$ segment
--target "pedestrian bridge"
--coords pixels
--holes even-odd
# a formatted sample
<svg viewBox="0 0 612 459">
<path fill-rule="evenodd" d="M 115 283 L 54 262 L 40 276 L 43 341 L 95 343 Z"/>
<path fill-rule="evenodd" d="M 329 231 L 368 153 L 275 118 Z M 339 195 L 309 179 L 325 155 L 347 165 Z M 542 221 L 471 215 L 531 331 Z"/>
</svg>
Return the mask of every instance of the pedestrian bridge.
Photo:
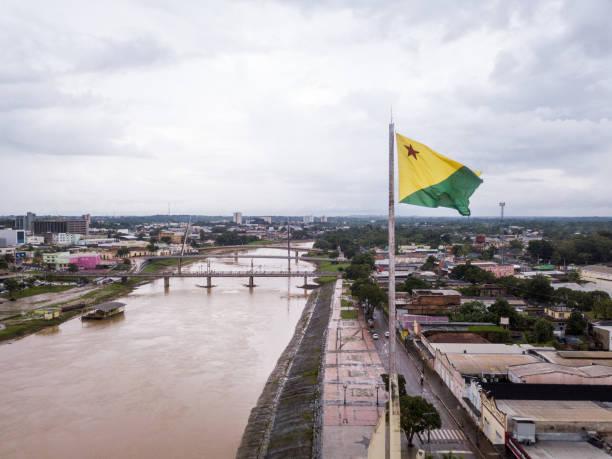
<svg viewBox="0 0 612 459">
<path fill-rule="evenodd" d="M 207 271 L 145 273 L 141 272 L 135 273 L 109 272 L 102 274 L 71 273 L 67 272 L 53 274 L 60 277 L 66 277 L 89 278 L 93 277 L 102 278 L 121 278 L 123 283 L 129 278 L 164 278 L 164 286 L 169 288 L 169 278 L 207 278 L 207 288 L 212 288 L 212 278 L 248 278 L 249 282 L 246 286 L 255 287 L 254 278 L 304 278 L 304 287 L 306 287 L 308 278 L 325 277 L 337 277 L 339 273 L 335 272 L 301 271 L 277 270 L 268 270 L 227 271 L 205 270 Z"/>
</svg>

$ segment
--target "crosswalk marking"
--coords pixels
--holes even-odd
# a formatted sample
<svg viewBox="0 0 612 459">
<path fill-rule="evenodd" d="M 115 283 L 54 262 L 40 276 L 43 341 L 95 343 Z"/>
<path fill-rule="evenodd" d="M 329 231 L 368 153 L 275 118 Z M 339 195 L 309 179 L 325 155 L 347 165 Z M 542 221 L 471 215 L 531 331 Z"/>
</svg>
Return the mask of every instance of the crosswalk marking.
<svg viewBox="0 0 612 459">
<path fill-rule="evenodd" d="M 429 432 L 429 436 L 431 443 L 444 443 L 461 442 L 466 440 L 465 434 L 461 430 L 457 429 L 436 429 Z M 427 440 L 427 433 L 425 431 L 422 437 L 425 443 Z"/>
</svg>

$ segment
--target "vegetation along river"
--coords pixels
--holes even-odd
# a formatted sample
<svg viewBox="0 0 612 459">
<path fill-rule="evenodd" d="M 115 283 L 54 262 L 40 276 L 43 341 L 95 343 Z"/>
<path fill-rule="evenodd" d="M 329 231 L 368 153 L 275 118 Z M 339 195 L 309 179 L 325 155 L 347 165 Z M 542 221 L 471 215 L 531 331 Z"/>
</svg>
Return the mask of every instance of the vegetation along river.
<svg viewBox="0 0 612 459">
<path fill-rule="evenodd" d="M 251 290 L 244 286 L 248 279 L 230 278 L 213 279 L 214 288 L 210 291 L 196 286 L 205 284 L 205 278 L 171 278 L 169 291 L 165 292 L 162 278 L 145 285 L 119 300 L 127 304 L 124 316 L 101 322 L 81 322 L 78 318 L 13 343 L 0 345 L 0 365 L 3 383 L 0 399 L 3 414 L 0 418 L 0 457 L 34 457 L 125 458 L 146 457 L 217 458 L 234 457 L 250 412 L 278 358 L 291 338 L 306 301 L 302 278 L 256 278 L 257 287 Z M 250 259 L 228 259 L 211 260 L 211 268 L 221 270 L 250 270 Z M 279 259 L 254 259 L 255 269 L 279 270 L 287 268 L 287 261 Z M 242 254 L 284 255 L 286 251 L 274 249 L 254 249 Z M 313 264 L 292 260 L 292 269 L 313 270 Z M 204 262 L 185 268 L 194 271 L 207 269 Z"/>
</svg>

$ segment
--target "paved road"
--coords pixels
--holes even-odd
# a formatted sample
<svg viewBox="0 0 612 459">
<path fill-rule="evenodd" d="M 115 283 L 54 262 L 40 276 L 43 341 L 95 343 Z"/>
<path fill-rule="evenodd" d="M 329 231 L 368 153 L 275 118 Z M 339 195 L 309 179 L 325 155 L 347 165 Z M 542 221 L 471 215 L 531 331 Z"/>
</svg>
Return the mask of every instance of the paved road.
<svg viewBox="0 0 612 459">
<path fill-rule="evenodd" d="M 407 352 L 402 343 L 398 340 L 396 345 L 397 349 L 397 367 L 399 372 L 406 377 L 406 388 L 409 395 L 420 395 L 435 406 L 440 414 L 443 428 L 430 432 L 430 444 L 427 443 L 427 434 L 423 435 L 423 441 L 415 437 L 414 441 L 415 447 L 411 457 L 414 457 L 418 446 L 428 451 L 440 453 L 451 451 L 458 456 L 462 456 L 466 459 L 471 458 L 496 457 L 496 452 L 489 446 L 482 446 L 483 439 L 474 426 L 468 416 L 449 390 L 440 383 L 438 376 L 427 368 L 425 372 L 424 382 L 421 386 L 421 377 L 424 364 L 411 353 Z M 381 311 L 376 310 L 374 318 L 375 322 L 375 327 L 381 337 L 376 343 L 377 349 L 386 369 L 388 368 L 388 359 L 389 339 L 384 338 L 384 331 L 388 329 L 388 324 Z M 477 443 L 481 446 L 481 451 L 474 447 Z M 444 400 L 444 405 L 440 400 Z"/>
</svg>

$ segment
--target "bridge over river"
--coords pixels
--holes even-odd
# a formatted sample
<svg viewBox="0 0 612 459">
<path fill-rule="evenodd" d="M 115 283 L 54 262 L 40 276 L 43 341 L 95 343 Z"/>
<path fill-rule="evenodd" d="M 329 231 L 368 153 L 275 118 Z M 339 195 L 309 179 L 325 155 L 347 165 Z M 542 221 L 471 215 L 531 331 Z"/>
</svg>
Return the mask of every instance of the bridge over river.
<svg viewBox="0 0 612 459">
<path fill-rule="evenodd" d="M 225 271 L 205 270 L 207 271 L 184 272 L 132 273 L 108 272 L 103 274 L 71 273 L 67 272 L 54 274 L 55 276 L 77 278 L 89 278 L 93 277 L 102 278 L 121 278 L 124 283 L 129 278 L 164 278 L 164 287 L 168 289 L 170 278 L 207 278 L 206 288 L 212 288 L 212 278 L 249 278 L 248 287 L 255 287 L 254 278 L 262 278 L 266 277 L 271 278 L 304 278 L 304 288 L 308 286 L 307 278 L 326 277 L 338 277 L 338 272 L 298 271 L 285 271 L 281 270 L 275 271 L 256 270 L 240 271 Z"/>
</svg>

